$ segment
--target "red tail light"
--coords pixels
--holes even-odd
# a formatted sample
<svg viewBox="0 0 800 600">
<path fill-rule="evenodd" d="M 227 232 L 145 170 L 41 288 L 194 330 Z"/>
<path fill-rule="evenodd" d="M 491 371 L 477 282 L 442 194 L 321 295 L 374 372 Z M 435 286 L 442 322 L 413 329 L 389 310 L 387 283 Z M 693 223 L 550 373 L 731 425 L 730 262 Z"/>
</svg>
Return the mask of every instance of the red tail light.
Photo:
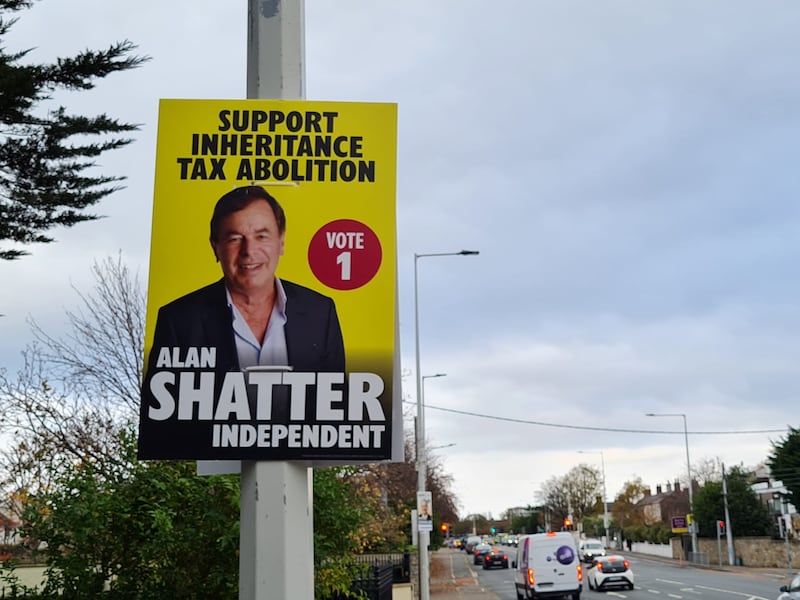
<svg viewBox="0 0 800 600">
<path fill-rule="evenodd" d="M 528 583 L 530 586 L 534 586 L 535 584 L 534 570 L 533 568 L 529 568 L 527 574 Z"/>
<path fill-rule="evenodd" d="M 604 571 L 603 570 L 603 562 L 598 561 L 596 565 L 597 570 L 600 572 Z"/>
<path fill-rule="evenodd" d="M 577 578 L 579 582 L 581 582 L 583 578 L 583 568 L 581 564 L 576 565 L 577 571 Z"/>
<path fill-rule="evenodd" d="M 502 558 L 503 560 L 507 560 L 508 558 L 509 557 L 505 554 L 503 554 Z"/>
<path fill-rule="evenodd" d="M 623 563 L 624 567 L 627 569 L 631 568 L 630 567 L 630 564 L 628 560 L 624 560 Z"/>
</svg>

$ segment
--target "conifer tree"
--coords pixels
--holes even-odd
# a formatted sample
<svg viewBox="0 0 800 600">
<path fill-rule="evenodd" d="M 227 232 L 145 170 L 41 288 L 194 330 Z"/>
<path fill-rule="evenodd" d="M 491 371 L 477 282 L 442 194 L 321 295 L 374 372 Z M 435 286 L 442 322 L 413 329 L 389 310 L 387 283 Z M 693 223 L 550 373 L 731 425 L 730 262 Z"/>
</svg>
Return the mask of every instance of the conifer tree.
<svg viewBox="0 0 800 600">
<path fill-rule="evenodd" d="M 136 46 L 129 41 L 118 42 L 101 51 L 85 50 L 72 57 L 58 58 L 53 64 L 36 64 L 27 60 L 32 48 L 10 52 L 3 40 L 19 18 L 16 13 L 32 6 L 34 0 L 0 0 L 0 243 L 11 242 L 15 247 L 0 247 L 0 259 L 15 259 L 30 253 L 19 246 L 52 242 L 50 230 L 57 226 L 70 226 L 99 217 L 86 210 L 121 187 L 119 183 L 124 177 L 91 173 L 97 158 L 104 152 L 125 146 L 133 141 L 124 134 L 138 130 L 138 125 L 121 122 L 104 114 L 92 116 L 70 114 L 65 106 L 47 107 L 56 91 L 86 91 L 95 87 L 95 82 L 111 74 L 140 66 L 148 57 L 133 55 Z"/>
</svg>

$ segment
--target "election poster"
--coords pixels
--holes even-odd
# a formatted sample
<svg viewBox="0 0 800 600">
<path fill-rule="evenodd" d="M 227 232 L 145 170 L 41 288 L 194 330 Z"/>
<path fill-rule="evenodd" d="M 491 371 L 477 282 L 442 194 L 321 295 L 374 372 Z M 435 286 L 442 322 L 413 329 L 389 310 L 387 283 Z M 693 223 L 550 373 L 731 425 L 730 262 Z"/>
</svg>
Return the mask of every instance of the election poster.
<svg viewBox="0 0 800 600">
<path fill-rule="evenodd" d="M 418 531 L 423 532 L 432 532 L 433 517 L 432 496 L 430 491 L 417 491 L 417 515 Z"/>
<path fill-rule="evenodd" d="M 139 427 L 138 454 L 141 459 L 208 460 L 302 460 L 323 464 L 392 459 L 392 450 L 402 446 L 396 330 L 396 104 L 387 103 L 352 103 L 273 100 L 176 100 L 160 100 L 146 322 L 145 361 Z"/>
</svg>

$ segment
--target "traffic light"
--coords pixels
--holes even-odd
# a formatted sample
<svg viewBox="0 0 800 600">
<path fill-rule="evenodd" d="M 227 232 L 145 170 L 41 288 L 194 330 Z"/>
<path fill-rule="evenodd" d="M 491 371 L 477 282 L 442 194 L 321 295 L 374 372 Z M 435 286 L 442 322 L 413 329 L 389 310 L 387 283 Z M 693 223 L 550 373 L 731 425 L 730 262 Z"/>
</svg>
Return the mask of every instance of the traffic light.
<svg viewBox="0 0 800 600">
<path fill-rule="evenodd" d="M 497 528 L 493 527 L 492 526 L 490 530 L 492 535 L 493 535 L 496 533 L 496 529 Z"/>
<path fill-rule="evenodd" d="M 572 520 L 568 518 L 565 518 L 563 524 L 563 530 L 566 531 L 571 531 L 573 526 Z"/>
<path fill-rule="evenodd" d="M 724 521 L 718 520 L 716 522 L 717 534 L 718 536 L 722 536 L 726 534 L 725 523 Z"/>
<path fill-rule="evenodd" d="M 440 530 L 441 530 L 443 534 L 447 535 L 449 526 L 448 525 L 447 523 L 442 523 L 440 526 Z"/>
</svg>

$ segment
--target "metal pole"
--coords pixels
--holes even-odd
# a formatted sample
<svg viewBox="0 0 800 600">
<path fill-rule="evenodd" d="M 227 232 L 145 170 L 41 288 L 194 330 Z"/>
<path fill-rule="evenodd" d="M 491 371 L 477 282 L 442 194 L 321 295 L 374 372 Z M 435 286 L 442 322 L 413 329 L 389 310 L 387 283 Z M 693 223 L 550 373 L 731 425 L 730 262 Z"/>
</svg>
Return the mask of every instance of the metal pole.
<svg viewBox="0 0 800 600">
<path fill-rule="evenodd" d="M 422 378 L 420 368 L 419 308 L 418 289 L 418 263 L 420 258 L 441 256 L 478 255 L 478 251 L 463 250 L 459 252 L 423 254 L 414 253 L 414 304 L 415 326 L 415 368 L 417 411 L 417 430 L 416 435 L 417 465 L 418 471 L 417 492 L 426 492 L 427 466 L 427 459 L 425 445 L 424 401 L 422 387 Z M 418 531 L 419 547 L 420 600 L 430 600 L 429 562 L 428 549 L 430 538 L 430 531 Z"/>
<path fill-rule="evenodd" d="M 789 533 L 791 521 L 791 517 L 789 515 L 789 503 L 787 498 L 782 493 L 781 498 L 781 518 L 783 523 L 783 527 L 787 562 L 787 576 L 791 576 L 792 570 L 792 564 L 790 547 L 789 542 Z"/>
<path fill-rule="evenodd" d="M 688 432 L 687 421 L 685 413 L 680 415 L 683 418 L 686 456 L 688 481 L 688 488 L 689 508 L 690 514 L 693 514 L 693 485 L 690 461 L 689 453 Z M 698 550 L 697 529 L 694 517 L 691 522 L 690 529 L 692 544 L 692 552 L 696 554 Z"/>
<path fill-rule="evenodd" d="M 689 453 L 688 434 L 687 420 L 685 413 L 646 413 L 646 416 L 655 417 L 679 417 L 683 418 L 686 457 L 688 481 L 689 514 L 692 515 L 693 505 L 693 490 L 691 469 Z M 697 552 L 698 542 L 697 537 L 696 524 L 693 519 L 689 526 L 691 534 L 691 551 L 693 555 Z"/>
<path fill-rule="evenodd" d="M 731 567 L 735 564 L 734 549 L 728 503 L 728 499 L 725 469 L 724 463 L 722 463 L 722 474 L 724 509 L 725 526 L 728 562 Z"/>
<path fill-rule="evenodd" d="M 418 492 L 426 491 L 427 465 L 424 444 L 425 435 L 424 418 L 424 406 L 422 396 L 422 379 L 420 373 L 419 313 L 418 302 L 418 263 L 419 255 L 414 254 L 414 296 L 416 365 L 415 365 L 417 401 L 417 430 L 416 434 L 417 466 L 418 475 L 417 488 Z M 428 554 L 429 532 L 418 531 L 419 552 L 420 600 L 429 600 L 429 563 Z"/>
<path fill-rule="evenodd" d="M 314 600 L 312 470 L 302 464 L 285 461 L 242 461 L 241 475 L 239 600 L 266 600 L 271 599 Z M 248 0 L 247 99 L 305 99 L 304 66 L 304 0 L 275 0 L 271 2 Z"/>
<path fill-rule="evenodd" d="M 609 520 L 607 508 L 606 476 L 604 462 L 604 455 L 603 451 L 587 451 L 579 450 L 578 453 L 591 454 L 599 454 L 601 458 L 601 466 L 602 480 L 603 494 L 602 498 L 604 522 L 605 538 L 605 546 L 610 548 Z"/>
<path fill-rule="evenodd" d="M 600 451 L 601 461 L 603 480 L 603 498 L 604 520 L 604 525 L 606 539 L 604 544 L 610 548 L 609 526 L 609 522 L 607 506 L 606 478 L 604 462 L 604 458 L 603 451 Z"/>
</svg>

